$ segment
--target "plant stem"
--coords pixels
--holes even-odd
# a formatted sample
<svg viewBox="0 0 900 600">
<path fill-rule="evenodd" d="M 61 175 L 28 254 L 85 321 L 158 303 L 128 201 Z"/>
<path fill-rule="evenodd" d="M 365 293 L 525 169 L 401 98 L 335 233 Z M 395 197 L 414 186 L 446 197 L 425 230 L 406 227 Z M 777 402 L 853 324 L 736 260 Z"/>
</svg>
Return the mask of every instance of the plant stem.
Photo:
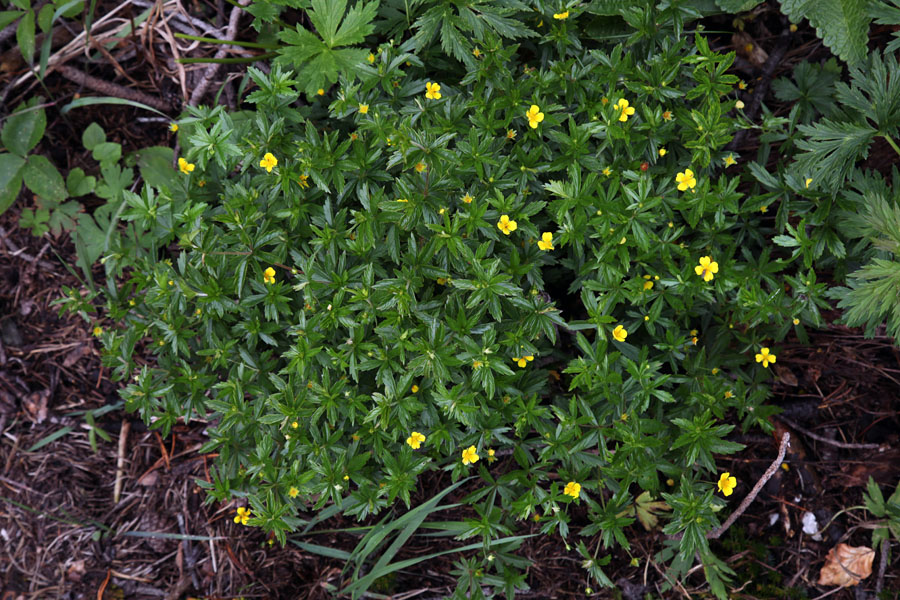
<svg viewBox="0 0 900 600">
<path fill-rule="evenodd" d="M 899 156 L 900 154 L 900 148 L 892 138 L 888 135 L 883 135 L 884 138 L 888 143 L 895 151 Z"/>
<path fill-rule="evenodd" d="M 180 64 L 208 63 L 217 64 L 239 64 L 248 63 L 266 60 L 277 56 L 277 53 L 271 52 L 250 57 L 232 58 L 185 58 L 177 59 L 176 62 Z"/>
<path fill-rule="evenodd" d="M 221 40 L 216 38 L 212 38 L 179 33 L 175 33 L 173 37 L 214 44 L 224 44 L 252 48 L 273 50 L 279 48 L 279 46 L 250 42 Z"/>
</svg>

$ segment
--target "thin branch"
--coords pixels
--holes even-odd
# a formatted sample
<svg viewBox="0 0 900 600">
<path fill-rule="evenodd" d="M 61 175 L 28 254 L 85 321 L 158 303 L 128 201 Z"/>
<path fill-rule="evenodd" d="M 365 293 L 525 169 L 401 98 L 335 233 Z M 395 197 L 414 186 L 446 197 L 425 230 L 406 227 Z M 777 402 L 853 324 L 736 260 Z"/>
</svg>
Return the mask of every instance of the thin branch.
<svg viewBox="0 0 900 600">
<path fill-rule="evenodd" d="M 199 82 L 192 93 L 189 104 L 195 107 L 202 99 L 210 85 L 212 80 L 217 74 L 221 66 L 219 63 L 214 63 L 207 68 Z M 238 6 L 234 6 L 229 18 L 229 24 L 224 39 L 230 41 L 235 39 L 240 18 L 243 7 L 247 6 L 251 0 L 238 0 Z M 231 47 L 230 45 L 224 45 L 215 54 L 215 59 L 221 59 L 225 57 Z"/>
<path fill-rule="evenodd" d="M 117 84 L 96 78 L 68 65 L 58 65 L 55 70 L 66 78 L 78 84 L 104 94 L 138 102 L 164 112 L 170 112 L 174 109 L 170 104 L 157 97 L 151 96 L 138 90 L 124 87 Z"/>
<path fill-rule="evenodd" d="M 883 445 L 872 443 L 848 443 L 830 439 L 812 432 L 795 423 L 781 414 L 776 417 L 784 422 L 792 428 L 813 439 L 843 449 L 870 449 L 883 450 Z"/>
</svg>

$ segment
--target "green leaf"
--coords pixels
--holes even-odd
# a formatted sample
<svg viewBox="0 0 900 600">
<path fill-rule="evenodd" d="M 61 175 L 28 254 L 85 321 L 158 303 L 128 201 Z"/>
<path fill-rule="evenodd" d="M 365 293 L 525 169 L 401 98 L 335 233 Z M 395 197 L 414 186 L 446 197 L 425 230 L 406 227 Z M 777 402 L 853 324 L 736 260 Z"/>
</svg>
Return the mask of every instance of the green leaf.
<svg viewBox="0 0 900 600">
<path fill-rule="evenodd" d="M 795 23 L 807 18 L 812 26 L 816 28 L 817 34 L 833 53 L 851 65 L 860 65 L 867 57 L 867 46 L 870 17 L 868 13 L 869 0 L 781 0 L 782 11 Z"/>
<path fill-rule="evenodd" d="M 0 139 L 5 147 L 11 152 L 24 158 L 38 143 L 43 135 L 46 128 L 46 116 L 43 108 L 34 108 L 44 99 L 40 97 L 33 97 L 25 104 L 20 104 L 15 113 L 9 116 L 0 133 Z"/>
<path fill-rule="evenodd" d="M 155 146 L 141 149 L 133 154 L 142 177 L 146 183 L 155 188 L 161 188 L 168 189 L 176 179 L 176 173 L 172 167 L 173 163 L 174 149 L 167 147 Z"/>
<path fill-rule="evenodd" d="M 58 170 L 46 157 L 39 155 L 33 155 L 28 157 L 24 170 L 24 181 L 29 190 L 41 198 L 56 204 L 64 202 L 68 196 L 64 180 Z"/>
<path fill-rule="evenodd" d="M 858 160 L 866 158 L 869 146 L 877 131 L 865 122 L 849 123 L 824 119 L 811 126 L 800 125 L 799 130 L 807 137 L 797 140 L 797 147 L 805 152 L 798 157 L 796 164 L 799 177 L 804 178 L 810 177 L 832 189 L 839 187 L 850 173 Z"/>
<path fill-rule="evenodd" d="M 65 114 L 73 109 L 85 106 L 109 104 L 116 105 L 122 105 L 131 106 L 152 112 L 167 118 L 171 118 L 166 113 L 139 102 L 120 98 L 110 97 L 84 97 L 74 100 L 61 108 L 60 113 Z"/>
<path fill-rule="evenodd" d="M 63 231 L 70 231 L 75 228 L 76 220 L 77 216 L 82 207 L 78 202 L 70 201 L 59 206 L 51 212 L 48 222 L 51 231 L 54 235 L 58 235 Z"/>
<path fill-rule="evenodd" d="M 33 235 L 39 237 L 48 231 L 47 223 L 50 216 L 49 210 L 45 208 L 40 208 L 34 212 L 30 209 L 24 209 L 21 214 L 18 224 L 20 228 L 27 229 L 31 229 Z"/>
<path fill-rule="evenodd" d="M 0 155 L 0 214 L 6 211 L 16 199 L 21 188 L 23 176 L 22 169 L 25 163 L 25 159 L 14 154 L 5 153 Z"/>
<path fill-rule="evenodd" d="M 86 176 L 82 168 L 76 167 L 69 172 L 66 181 L 66 188 L 70 197 L 80 197 L 92 192 L 96 184 L 96 178 L 92 176 Z"/>
<path fill-rule="evenodd" d="M 104 142 L 94 146 L 92 149 L 92 157 L 103 165 L 118 163 L 117 162 L 121 159 L 122 149 L 120 144 L 112 142 Z"/>
<path fill-rule="evenodd" d="M 4 28 L 19 18 L 23 13 L 19 11 L 0 11 L 0 29 Z"/>
<path fill-rule="evenodd" d="M 51 4 L 45 4 L 38 13 L 37 22 L 39 27 L 42 32 L 47 33 L 52 25 L 53 12 L 55 7 Z"/>
<path fill-rule="evenodd" d="M 91 123 L 84 131 L 82 135 L 82 142 L 85 148 L 92 151 L 97 145 L 106 142 L 106 136 L 102 127 L 96 123 Z"/>
<path fill-rule="evenodd" d="M 24 59 L 29 65 L 32 63 L 35 50 L 35 15 L 33 10 L 29 10 L 23 17 L 18 26 L 16 32 L 16 37 L 19 49 Z"/>
<path fill-rule="evenodd" d="M 715 0 L 716 5 L 725 12 L 735 14 L 749 11 L 761 3 L 757 0 Z"/>
</svg>

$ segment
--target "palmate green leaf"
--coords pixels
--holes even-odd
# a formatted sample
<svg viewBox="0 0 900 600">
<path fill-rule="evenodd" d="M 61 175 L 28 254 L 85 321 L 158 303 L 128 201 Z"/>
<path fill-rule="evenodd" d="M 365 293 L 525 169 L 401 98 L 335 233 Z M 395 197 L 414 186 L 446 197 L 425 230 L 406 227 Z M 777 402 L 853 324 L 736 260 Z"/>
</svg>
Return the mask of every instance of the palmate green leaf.
<svg viewBox="0 0 900 600">
<path fill-rule="evenodd" d="M 868 30 L 870 21 L 868 0 L 781 0 L 782 11 L 795 23 L 807 18 L 812 26 L 816 28 L 817 34 L 828 47 L 839 57 L 851 65 L 859 65 L 865 61 L 867 53 Z"/>
<path fill-rule="evenodd" d="M 848 325 L 856 327 L 863 326 L 868 337 L 874 335 L 876 327 L 887 321 L 887 334 L 893 337 L 900 337 L 900 304 L 896 301 L 900 292 L 900 263 L 882 259 L 876 259 L 848 276 L 849 288 L 836 288 L 828 295 L 839 299 L 838 307 L 845 310 L 842 321 Z"/>
<path fill-rule="evenodd" d="M 853 169 L 856 162 L 867 157 L 869 146 L 877 131 L 865 122 L 841 122 L 828 119 L 824 119 L 810 126 L 802 125 L 798 127 L 805 137 L 797 141 L 797 147 L 805 152 L 798 157 L 796 165 L 800 176 L 811 178 L 826 189 L 835 189 L 841 185 Z"/>
</svg>

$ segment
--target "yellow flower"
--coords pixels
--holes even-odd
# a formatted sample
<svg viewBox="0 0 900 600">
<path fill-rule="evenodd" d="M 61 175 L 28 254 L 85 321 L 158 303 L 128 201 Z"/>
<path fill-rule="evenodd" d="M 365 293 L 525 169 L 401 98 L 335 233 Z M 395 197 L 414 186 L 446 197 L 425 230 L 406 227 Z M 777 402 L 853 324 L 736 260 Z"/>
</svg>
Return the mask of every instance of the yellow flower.
<svg viewBox="0 0 900 600">
<path fill-rule="evenodd" d="M 366 104 L 360 103 L 358 109 L 360 114 L 367 114 L 370 105 Z"/>
<path fill-rule="evenodd" d="M 627 330 L 621 325 L 617 325 L 613 330 L 612 334 L 615 340 L 619 342 L 624 342 L 628 334 Z"/>
<path fill-rule="evenodd" d="M 534 129 L 538 128 L 538 124 L 544 120 L 544 113 L 540 112 L 540 108 L 536 105 L 531 105 L 526 114 L 530 127 Z"/>
<path fill-rule="evenodd" d="M 719 369 L 715 367 L 711 369 L 711 373 L 712 375 L 716 375 L 719 373 Z"/>
<path fill-rule="evenodd" d="M 732 166 L 738 162 L 734 159 L 733 154 L 730 154 L 724 158 L 724 162 L 726 167 Z"/>
<path fill-rule="evenodd" d="M 267 152 L 263 158 L 260 162 L 260 166 L 266 169 L 269 174 L 275 166 L 277 166 L 278 162 L 277 158 L 271 153 Z"/>
<path fill-rule="evenodd" d="M 297 429 L 299 426 L 299 425 L 298 421 L 294 421 L 290 424 L 293 429 Z"/>
<path fill-rule="evenodd" d="M 169 131 L 173 132 L 177 132 L 179 128 L 178 124 L 173 122 L 174 123 L 170 123 L 169 127 Z"/>
<path fill-rule="evenodd" d="M 440 92 L 441 86 L 437 83 L 432 82 L 428 82 L 426 85 L 426 98 L 429 99 L 439 100 L 442 96 Z"/>
<path fill-rule="evenodd" d="M 473 464 L 479 460 L 479 457 L 476 450 L 476 447 L 473 445 L 466 449 L 462 451 L 462 461 L 464 465 Z"/>
<path fill-rule="evenodd" d="M 768 207 L 765 205 L 764 205 L 760 207 L 760 211 L 761 213 L 765 213 L 768 211 Z"/>
<path fill-rule="evenodd" d="M 742 80 L 738 82 L 738 87 L 740 90 L 744 90 L 747 88 L 747 84 Z"/>
<path fill-rule="evenodd" d="M 301 174 L 298 179 L 298 184 L 300 185 L 301 189 L 304 189 L 309 187 L 309 183 L 308 182 L 309 176 L 304 174 Z"/>
<path fill-rule="evenodd" d="M 506 235 L 510 235 L 511 232 L 517 230 L 517 225 L 516 221 L 509 219 L 508 215 L 503 214 L 505 215 L 501 215 L 500 219 L 497 224 L 498 228 Z"/>
<path fill-rule="evenodd" d="M 571 481 L 566 484 L 564 490 L 564 494 L 576 499 L 580 496 L 581 486 L 578 482 Z"/>
<path fill-rule="evenodd" d="M 662 116 L 664 120 L 669 121 L 673 118 L 671 111 L 667 110 L 663 112 Z"/>
<path fill-rule="evenodd" d="M 406 442 L 412 449 L 417 450 L 419 449 L 422 443 L 426 440 L 426 436 L 418 432 L 413 431 L 407 439 Z"/>
<path fill-rule="evenodd" d="M 555 248 L 552 243 L 553 239 L 553 234 L 550 232 L 543 232 L 541 240 L 538 241 L 538 246 L 540 250 L 549 251 L 554 250 Z"/>
<path fill-rule="evenodd" d="M 268 267 L 264 272 L 264 283 L 269 284 L 273 284 L 275 281 L 275 271 L 272 267 Z"/>
<path fill-rule="evenodd" d="M 471 203 L 474 199 L 469 193 L 467 193 L 463 196 L 462 201 L 467 204 Z"/>
<path fill-rule="evenodd" d="M 295 498 L 299 495 L 299 491 L 297 487 L 291 486 L 289 491 L 288 494 L 291 498 Z"/>
<path fill-rule="evenodd" d="M 800 319 L 798 318 L 794 318 L 793 320 L 793 324 L 795 325 L 799 325 L 800 321 Z"/>
<path fill-rule="evenodd" d="M 419 386 L 414 384 L 411 388 L 412 393 L 418 393 L 419 389 L 420 389 Z"/>
<path fill-rule="evenodd" d="M 481 52 L 479 48 L 477 48 L 477 47 L 473 49 L 472 54 L 477 58 L 479 58 L 481 56 Z"/>
<path fill-rule="evenodd" d="M 628 119 L 628 117 L 635 114 L 635 108 L 629 106 L 629 102 L 625 99 L 619 99 L 613 108 L 621 112 L 618 119 L 621 122 L 626 122 Z"/>
<path fill-rule="evenodd" d="M 725 399 L 729 399 L 733 397 L 733 393 L 729 390 L 724 393 L 724 395 Z"/>
<path fill-rule="evenodd" d="M 408 199 L 404 198 L 399 198 L 395 201 L 403 203 L 408 203 Z"/>
<path fill-rule="evenodd" d="M 569 17 L 569 13 L 567 10 L 560 13 L 557 13 L 553 14 L 553 18 L 557 20 L 564 20 L 568 18 Z"/>
<path fill-rule="evenodd" d="M 643 285 L 643 289 L 646 290 L 650 290 L 654 287 L 654 282 L 652 281 L 645 281 Z"/>
<path fill-rule="evenodd" d="M 483 363 L 479 360 L 474 360 L 472 364 L 472 368 L 476 370 L 482 367 Z"/>
<path fill-rule="evenodd" d="M 420 162 L 418 162 L 414 167 L 416 172 L 420 173 L 424 171 L 427 167 L 424 163 Z"/>
<path fill-rule="evenodd" d="M 520 368 L 526 367 L 527 363 L 534 360 L 534 355 L 528 355 L 521 357 L 513 357 L 513 361 L 517 363 Z"/>
<path fill-rule="evenodd" d="M 644 318 L 645 321 L 649 321 L 650 320 L 650 316 L 649 315 L 645 315 Z"/>
<path fill-rule="evenodd" d="M 693 172 L 691 169 L 687 169 L 683 172 L 676 173 L 676 181 L 678 184 L 677 189 L 680 191 L 686 191 L 688 188 L 693 189 L 696 185 L 697 182 Z"/>
<path fill-rule="evenodd" d="M 496 459 L 495 454 L 495 450 L 493 449 L 488 449 L 488 455 L 487 460 L 489 463 L 493 463 Z"/>
<path fill-rule="evenodd" d="M 776 363 L 776 356 L 770 353 L 770 349 L 767 347 L 762 347 L 759 354 L 758 352 L 755 356 L 756 362 L 759 363 L 761 362 L 764 368 L 768 367 L 769 363 Z"/>
<path fill-rule="evenodd" d="M 666 155 L 667 151 L 665 148 L 660 148 L 658 152 L 658 153 L 660 157 L 664 157 Z"/>
<path fill-rule="evenodd" d="M 237 509 L 237 514 L 234 518 L 234 523 L 239 523 L 246 526 L 251 516 L 251 510 L 242 506 Z"/>
<path fill-rule="evenodd" d="M 178 159 L 179 168 L 182 173 L 189 174 L 195 169 L 195 165 L 193 163 L 189 163 L 184 157 Z"/>
<path fill-rule="evenodd" d="M 808 189 L 810 184 L 813 180 L 812 178 L 806 178 L 805 181 L 805 185 L 806 189 Z"/>
<path fill-rule="evenodd" d="M 507 139 L 515 139 L 517 135 L 517 133 L 514 129 L 509 129 L 506 134 Z"/>
<path fill-rule="evenodd" d="M 611 175 L 611 170 L 609 167 L 605 167 L 602 171 L 602 174 L 607 177 Z"/>
<path fill-rule="evenodd" d="M 439 285 L 445 285 L 447 284 L 447 280 L 448 279 L 439 277 L 436 281 Z"/>
<path fill-rule="evenodd" d="M 375 61 L 376 57 L 375 57 L 374 53 L 370 53 L 367 58 L 367 61 L 371 64 L 373 64 Z"/>
<path fill-rule="evenodd" d="M 721 475 L 717 484 L 718 490 L 722 492 L 725 497 L 730 496 L 736 486 L 737 481 L 735 477 L 731 476 L 729 472 L 725 472 Z"/>
<path fill-rule="evenodd" d="M 796 32 L 798 29 L 797 25 L 792 23 L 789 27 L 789 31 L 792 33 Z"/>
<path fill-rule="evenodd" d="M 322 96 L 325 94 L 325 90 L 323 88 L 319 88 L 317 91 L 317 95 Z"/>
<path fill-rule="evenodd" d="M 718 273 L 718 263 L 712 260 L 711 256 L 704 256 L 699 259 L 699 264 L 695 268 L 695 273 L 703 277 L 704 281 L 709 282 L 714 278 L 714 274 Z"/>
<path fill-rule="evenodd" d="M 98 338 L 101 334 L 102 336 L 103 331 L 102 327 L 98 326 L 95 326 L 92 331 L 94 336 Z"/>
<path fill-rule="evenodd" d="M 739 109 L 739 110 L 744 108 L 745 106 L 744 102 L 740 100 L 737 100 L 735 104 L 735 108 Z"/>
</svg>

